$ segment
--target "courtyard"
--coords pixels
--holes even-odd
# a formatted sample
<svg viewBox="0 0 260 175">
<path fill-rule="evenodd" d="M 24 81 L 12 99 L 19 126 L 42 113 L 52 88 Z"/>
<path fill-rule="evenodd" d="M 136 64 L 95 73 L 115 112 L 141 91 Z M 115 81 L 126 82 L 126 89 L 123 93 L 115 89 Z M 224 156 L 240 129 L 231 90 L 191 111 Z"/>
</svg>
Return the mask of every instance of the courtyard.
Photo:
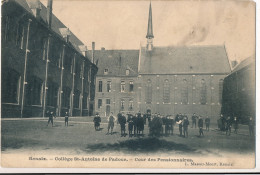
<svg viewBox="0 0 260 175">
<path fill-rule="evenodd" d="M 248 126 L 244 125 L 239 126 L 238 135 L 232 132 L 230 136 L 226 136 L 225 132 L 220 132 L 215 124 L 211 125 L 210 131 L 204 130 L 204 137 L 199 137 L 199 129 L 189 127 L 189 138 L 180 137 L 177 124 L 174 127 L 174 135 L 155 137 L 148 136 L 148 126 L 145 125 L 144 135 L 135 137 L 130 137 L 127 135 L 121 138 L 120 125 L 116 124 L 112 135 L 107 133 L 107 122 L 106 118 L 102 118 L 101 126 L 99 131 L 95 131 L 93 122 L 93 117 L 70 117 L 69 126 L 65 127 L 64 122 L 64 118 L 58 117 L 54 119 L 54 126 L 47 126 L 48 118 L 8 119 L 9 118 L 2 119 L 2 125 L 1 129 L 2 135 L 2 153 L 6 154 L 20 152 L 39 152 L 48 154 L 50 153 L 70 155 L 93 154 L 114 153 L 127 155 L 136 154 L 168 154 L 212 156 L 223 156 L 227 153 L 237 153 L 241 154 L 254 153 L 255 147 L 255 138 L 248 135 Z"/>
</svg>

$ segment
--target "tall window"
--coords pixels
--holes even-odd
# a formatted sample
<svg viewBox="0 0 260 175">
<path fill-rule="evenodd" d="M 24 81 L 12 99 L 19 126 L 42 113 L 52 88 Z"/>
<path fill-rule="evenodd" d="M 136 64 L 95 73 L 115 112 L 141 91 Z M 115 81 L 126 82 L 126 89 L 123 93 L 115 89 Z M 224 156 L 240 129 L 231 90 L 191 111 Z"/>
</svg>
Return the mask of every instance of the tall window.
<svg viewBox="0 0 260 175">
<path fill-rule="evenodd" d="M 99 81 L 98 92 L 102 92 L 102 81 Z"/>
<path fill-rule="evenodd" d="M 98 108 L 99 110 L 102 105 L 102 99 L 98 99 Z"/>
<path fill-rule="evenodd" d="M 84 92 L 83 96 L 82 107 L 83 109 L 87 109 L 88 107 L 87 108 L 88 103 L 87 105 L 87 100 L 88 96 L 86 92 Z"/>
<path fill-rule="evenodd" d="M 73 106 L 75 108 L 79 108 L 80 96 L 80 91 L 79 90 L 75 90 L 74 93 L 73 99 L 74 97 Z"/>
<path fill-rule="evenodd" d="M 26 90 L 26 104 L 29 105 L 41 105 L 42 99 L 42 92 L 43 88 L 41 79 L 38 78 L 33 76 L 29 78 Z"/>
<path fill-rule="evenodd" d="M 110 103 L 110 99 L 106 99 L 106 104 L 109 105 Z"/>
<path fill-rule="evenodd" d="M 1 82 L 2 82 L 1 88 L 2 90 L 1 99 L 3 103 L 18 103 L 19 101 L 19 97 L 20 87 L 21 79 L 19 73 L 9 68 L 2 71 L 2 78 Z"/>
<path fill-rule="evenodd" d="M 107 81 L 107 92 L 111 92 L 111 81 Z"/>
<path fill-rule="evenodd" d="M 53 37 L 50 43 L 49 60 L 50 58 L 51 63 L 58 67 L 60 67 L 60 63 L 62 52 L 63 48 L 62 50 L 62 45 L 60 41 L 61 40 L 59 40 L 55 37 Z"/>
<path fill-rule="evenodd" d="M 65 70 L 70 71 L 71 71 L 72 74 L 72 69 L 74 54 L 70 48 L 66 47 L 65 49 L 64 62 L 64 66 Z"/>
<path fill-rule="evenodd" d="M 182 95 L 181 93 L 182 97 L 182 104 L 186 104 L 184 105 L 188 104 L 188 84 L 186 79 L 184 79 L 182 83 L 183 83 L 182 88 Z"/>
<path fill-rule="evenodd" d="M 152 102 L 152 83 L 150 79 L 148 81 L 147 79 L 146 92 L 146 103 L 149 104 Z"/>
<path fill-rule="evenodd" d="M 75 68 L 74 73 L 75 71 L 75 77 L 78 78 L 80 77 L 81 67 L 80 62 L 75 60 Z M 82 65 L 83 65 L 83 64 L 82 63 Z"/>
<path fill-rule="evenodd" d="M 58 90 L 58 84 L 54 83 L 50 81 L 48 82 L 47 97 L 47 106 L 57 107 L 55 106 L 57 106 Z"/>
<path fill-rule="evenodd" d="M 203 106 L 204 105 L 207 103 L 207 94 L 206 83 L 204 79 L 202 79 L 201 81 L 201 85 L 200 89 L 201 87 L 200 92 L 200 102 Z"/>
<path fill-rule="evenodd" d="M 125 92 L 125 81 L 121 81 L 121 92 Z"/>
<path fill-rule="evenodd" d="M 70 107 L 70 99 L 71 89 L 67 87 L 64 87 L 62 97 L 63 97 L 62 100 L 62 106 L 68 108 Z"/>
<path fill-rule="evenodd" d="M 165 80 L 164 82 L 163 91 L 163 102 L 166 103 L 170 103 L 170 89 L 169 80 Z"/>
<path fill-rule="evenodd" d="M 129 90 L 129 92 L 133 92 L 134 88 L 134 86 L 133 81 L 130 81 Z"/>
<path fill-rule="evenodd" d="M 219 82 L 219 103 L 222 104 L 222 98 L 223 84 L 223 79 L 220 79 Z"/>
<path fill-rule="evenodd" d="M 131 100 L 133 99 L 129 100 L 129 105 L 128 110 L 131 111 L 133 110 L 133 100 Z"/>
<path fill-rule="evenodd" d="M 121 99 L 120 106 L 120 110 L 123 111 L 124 111 L 125 107 L 125 100 L 123 99 Z"/>
</svg>

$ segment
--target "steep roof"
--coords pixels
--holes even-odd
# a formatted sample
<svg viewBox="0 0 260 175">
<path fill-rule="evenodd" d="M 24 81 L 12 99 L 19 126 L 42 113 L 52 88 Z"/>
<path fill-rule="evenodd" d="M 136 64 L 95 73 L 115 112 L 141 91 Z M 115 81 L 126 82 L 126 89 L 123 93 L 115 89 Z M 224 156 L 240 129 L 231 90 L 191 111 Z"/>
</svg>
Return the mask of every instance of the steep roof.
<svg viewBox="0 0 260 175">
<path fill-rule="evenodd" d="M 53 13 L 52 18 L 52 22 L 51 29 L 60 36 L 62 37 L 62 35 L 59 29 L 60 28 L 67 28 Z M 30 6 L 35 6 L 36 1 L 16 0 L 14 0 L 15 2 L 21 6 L 27 11 L 32 14 L 33 14 L 32 10 L 31 10 Z M 79 46 L 80 45 L 84 45 L 83 42 L 82 42 L 71 32 L 70 38 L 70 42 L 76 50 L 80 53 L 81 53 Z M 41 9 L 40 14 L 41 19 L 45 22 L 47 26 L 47 8 L 40 2 Z M 54 2 L 55 4 L 55 1 Z"/>
<path fill-rule="evenodd" d="M 240 70 L 249 65 L 254 64 L 254 57 L 252 56 L 253 57 L 249 57 L 245 59 L 236 66 L 232 71 L 233 72 L 231 73 L 236 72 Z"/>
<path fill-rule="evenodd" d="M 139 50 L 95 50 L 94 55 L 95 61 L 98 61 L 97 65 L 99 69 L 97 75 L 98 76 L 126 76 L 126 72 L 127 68 L 129 71 L 129 75 L 127 76 L 137 76 L 138 74 L 138 68 Z M 107 75 L 104 75 L 104 70 L 108 68 L 108 72 Z M 93 51 L 89 51 L 88 54 L 91 55 Z"/>
<path fill-rule="evenodd" d="M 231 70 L 227 56 L 224 46 L 185 46 L 181 47 L 154 47 L 152 51 L 148 52 L 147 53 L 146 48 L 142 47 L 141 49 L 141 53 L 139 65 L 139 73 L 142 74 L 192 74 L 201 73 L 205 74 L 224 73 L 230 73 Z"/>
</svg>

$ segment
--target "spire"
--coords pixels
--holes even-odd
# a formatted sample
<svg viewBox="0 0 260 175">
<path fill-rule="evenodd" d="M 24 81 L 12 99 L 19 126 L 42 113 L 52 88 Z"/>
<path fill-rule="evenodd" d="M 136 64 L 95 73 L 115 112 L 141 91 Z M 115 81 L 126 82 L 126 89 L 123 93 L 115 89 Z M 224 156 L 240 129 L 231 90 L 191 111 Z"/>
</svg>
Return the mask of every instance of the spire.
<svg viewBox="0 0 260 175">
<path fill-rule="evenodd" d="M 153 37 L 154 39 L 153 33 L 152 18 L 152 11 L 151 2 L 150 0 L 149 14 L 148 23 L 147 36 L 146 34 L 147 42 L 147 49 L 148 51 L 152 51 L 153 47 Z"/>
<path fill-rule="evenodd" d="M 146 38 L 154 38 L 153 33 L 152 18 L 152 13 L 151 0 L 150 2 L 149 13 L 148 26 Z"/>
</svg>

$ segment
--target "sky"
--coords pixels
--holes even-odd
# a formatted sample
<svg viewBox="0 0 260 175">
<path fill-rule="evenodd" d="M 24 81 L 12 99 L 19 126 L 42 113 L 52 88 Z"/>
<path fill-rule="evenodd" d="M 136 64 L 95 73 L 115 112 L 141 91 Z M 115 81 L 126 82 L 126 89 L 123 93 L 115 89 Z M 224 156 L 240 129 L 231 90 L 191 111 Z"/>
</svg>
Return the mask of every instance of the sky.
<svg viewBox="0 0 260 175">
<path fill-rule="evenodd" d="M 231 61 L 236 60 L 239 62 L 244 59 L 251 56 L 255 53 L 255 3 L 250 1 L 214 0 L 171 0 L 163 1 L 159 0 L 155 1 L 151 0 L 152 6 L 154 42 L 154 46 L 180 46 L 203 45 L 225 45 L 228 56 Z M 123 1 L 116 0 L 102 1 L 98 0 L 94 1 L 86 0 L 53 0 L 53 13 L 87 46 L 90 51 L 91 47 L 91 42 L 95 41 L 97 51 L 102 47 L 108 49 L 140 49 L 140 44 L 144 46 L 146 43 L 146 36 L 148 21 L 149 5 L 150 1 Z M 45 6 L 48 0 L 40 0 Z"/>
</svg>

